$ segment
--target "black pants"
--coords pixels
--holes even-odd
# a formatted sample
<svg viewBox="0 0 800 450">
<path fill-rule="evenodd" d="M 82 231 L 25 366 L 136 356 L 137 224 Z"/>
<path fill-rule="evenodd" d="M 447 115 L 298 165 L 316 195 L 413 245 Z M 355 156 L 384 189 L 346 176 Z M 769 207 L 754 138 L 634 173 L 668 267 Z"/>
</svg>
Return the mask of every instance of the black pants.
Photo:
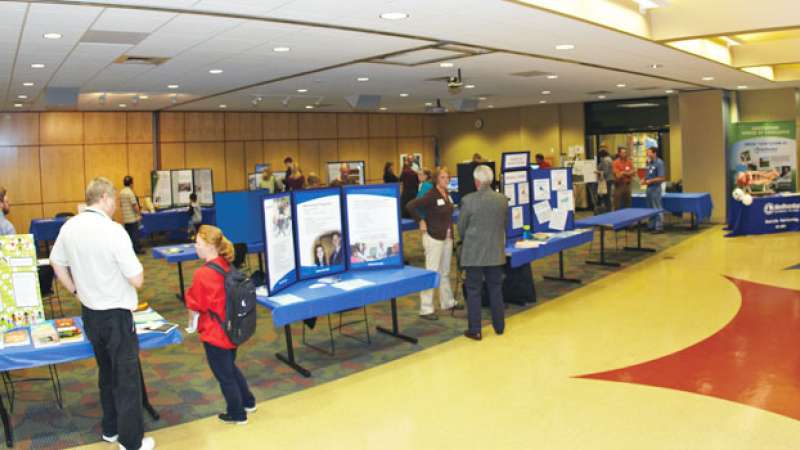
<svg viewBox="0 0 800 450">
<path fill-rule="evenodd" d="M 241 372 L 235 364 L 237 349 L 225 349 L 203 342 L 209 366 L 220 385 L 221 391 L 227 403 L 227 414 L 235 420 L 244 420 L 247 416 L 244 408 L 255 406 L 255 399 L 249 388 L 246 380 Z"/>
<path fill-rule="evenodd" d="M 489 297 L 492 321 L 495 332 L 500 333 L 504 332 L 504 307 L 502 290 L 503 286 L 503 266 L 490 266 L 486 267 L 465 267 L 466 275 L 465 284 L 467 296 L 468 320 L 468 328 L 471 333 L 479 333 L 481 330 L 481 295 L 484 279 L 487 285 Z"/>
<path fill-rule="evenodd" d="M 142 387 L 140 375 L 139 344 L 132 315 L 129 310 L 117 309 L 100 311 L 82 307 L 82 317 L 86 334 L 93 348 L 99 371 L 99 388 L 103 413 L 102 424 L 102 433 L 107 436 L 119 435 L 119 443 L 128 449 L 140 449 L 144 430 L 142 407 Z"/>
<path fill-rule="evenodd" d="M 124 224 L 124 227 L 129 236 L 133 246 L 133 248 L 136 253 L 140 253 L 142 250 L 140 241 L 139 222 L 132 223 L 128 223 Z"/>
</svg>

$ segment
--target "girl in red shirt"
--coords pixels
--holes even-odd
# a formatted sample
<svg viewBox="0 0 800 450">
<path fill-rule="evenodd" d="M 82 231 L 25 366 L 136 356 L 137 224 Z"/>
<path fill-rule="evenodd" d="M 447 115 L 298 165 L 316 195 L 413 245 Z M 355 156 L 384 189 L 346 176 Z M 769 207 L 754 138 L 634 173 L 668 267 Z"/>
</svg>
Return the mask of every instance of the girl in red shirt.
<svg viewBox="0 0 800 450">
<path fill-rule="evenodd" d="M 230 241 L 224 237 L 220 229 L 214 226 L 202 225 L 198 231 L 195 245 L 198 257 L 207 262 L 195 272 L 192 283 L 185 296 L 187 308 L 200 314 L 197 331 L 204 346 L 209 366 L 218 382 L 227 404 L 227 413 L 217 415 L 225 423 L 242 425 L 247 423 L 247 413 L 256 411 L 255 398 L 250 391 L 246 380 L 235 363 L 237 348 L 229 339 L 218 321 L 212 316 L 211 311 L 224 321 L 226 313 L 226 298 L 223 276 L 206 265 L 212 262 L 226 271 L 230 270 L 230 263 L 234 258 L 234 248 Z"/>
</svg>

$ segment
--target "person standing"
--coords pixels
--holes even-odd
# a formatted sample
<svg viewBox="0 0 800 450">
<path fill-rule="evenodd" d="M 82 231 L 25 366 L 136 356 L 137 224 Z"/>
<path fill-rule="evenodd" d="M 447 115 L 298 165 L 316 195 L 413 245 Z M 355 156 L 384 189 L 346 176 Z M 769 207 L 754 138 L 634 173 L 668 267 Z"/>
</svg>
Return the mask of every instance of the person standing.
<svg viewBox="0 0 800 450">
<path fill-rule="evenodd" d="M 323 187 L 319 176 L 314 172 L 310 172 L 307 178 L 307 183 L 306 187 L 309 189 L 318 188 Z"/>
<path fill-rule="evenodd" d="M 285 181 L 286 191 L 298 190 L 302 190 L 305 186 L 306 179 L 301 169 L 296 165 L 292 163 L 291 166 L 291 170 L 286 172 L 291 174 L 286 177 Z"/>
<path fill-rule="evenodd" d="M 412 166 L 413 160 L 411 156 L 407 156 L 404 162 L 404 166 L 400 177 L 402 190 L 401 199 L 401 212 L 403 217 L 407 218 L 411 217 L 406 206 L 411 201 L 417 197 L 419 182 L 419 178 L 417 172 L 414 171 Z"/>
<path fill-rule="evenodd" d="M 413 219 L 418 222 L 425 254 L 426 269 L 440 274 L 439 297 L 441 309 L 446 310 L 455 308 L 456 304 L 450 284 L 450 270 L 453 246 L 453 227 L 452 218 L 454 206 L 447 190 L 449 182 L 449 174 L 445 168 L 439 168 L 433 176 L 434 186 L 423 197 L 412 200 L 406 205 L 406 209 Z M 439 320 L 435 313 L 433 299 L 434 291 L 432 289 L 421 292 L 420 317 L 429 320 Z"/>
<path fill-rule="evenodd" d="M 635 172 L 633 168 L 633 163 L 628 157 L 628 152 L 626 147 L 620 146 L 617 153 L 617 159 L 614 160 L 612 165 L 614 178 L 614 209 L 617 210 L 631 207 L 631 182 Z"/>
<path fill-rule="evenodd" d="M 220 229 L 214 226 L 202 225 L 198 231 L 195 245 L 198 256 L 206 262 L 195 273 L 190 287 L 186 293 L 186 307 L 200 315 L 198 322 L 198 333 L 204 347 L 210 369 L 218 381 L 227 406 L 226 411 L 217 416 L 223 423 L 242 425 L 247 424 L 247 413 L 256 412 L 256 402 L 245 378 L 235 363 L 238 348 L 230 341 L 220 322 L 225 322 L 226 308 L 226 295 L 223 275 L 214 270 L 213 265 L 226 272 L 231 270 L 231 263 L 234 258 L 234 249 L 232 243 L 224 237 Z"/>
<path fill-rule="evenodd" d="M 393 162 L 387 161 L 384 166 L 383 181 L 385 183 L 396 183 L 400 181 L 400 180 L 394 172 L 393 167 Z"/>
<path fill-rule="evenodd" d="M 5 235 L 13 235 L 17 233 L 14 226 L 6 217 L 10 212 L 10 202 L 9 197 L 7 191 L 4 187 L 0 186 L 0 236 Z"/>
<path fill-rule="evenodd" d="M 505 196 L 492 190 L 493 172 L 488 166 L 480 165 L 473 172 L 476 190 L 463 198 L 459 223 L 459 233 L 462 239 L 461 265 L 466 271 L 465 283 L 468 314 L 468 328 L 463 334 L 470 339 L 481 340 L 481 303 L 484 280 L 487 286 L 491 310 L 492 321 L 495 332 L 499 335 L 504 334 L 504 308 L 502 287 L 503 281 L 503 268 L 506 259 L 505 253 L 508 200 Z"/>
<path fill-rule="evenodd" d="M 598 179 L 598 203 L 596 213 L 605 212 L 610 212 L 612 209 L 612 203 L 614 182 L 613 167 L 613 162 L 605 148 L 601 148 L 598 154 L 599 160 L 597 168 Z M 599 187 L 601 183 L 605 185 L 605 194 L 601 193 L 602 191 Z"/>
<path fill-rule="evenodd" d="M 283 162 L 285 162 L 284 163 L 286 167 L 286 178 L 288 178 L 292 175 L 293 167 L 293 158 L 289 156 L 286 156 Z"/>
<path fill-rule="evenodd" d="M 647 166 L 647 170 L 644 182 L 643 182 L 646 187 L 646 195 L 648 208 L 662 209 L 662 183 L 666 181 L 665 167 L 663 161 L 657 156 L 657 147 L 649 147 L 646 151 L 648 161 Z M 663 233 L 663 212 L 650 219 L 649 227 L 652 232 L 658 234 Z"/>
<path fill-rule="evenodd" d="M 140 231 L 141 212 L 137 196 L 133 190 L 133 179 L 130 175 L 126 175 L 123 180 L 124 188 L 119 192 L 122 219 L 125 229 L 129 236 L 136 254 L 143 254 L 144 252 L 141 247 L 139 229 Z"/>
<path fill-rule="evenodd" d="M 142 287 L 144 277 L 142 265 L 135 254 L 129 237 L 122 226 L 111 219 L 116 209 L 115 188 L 108 179 L 99 176 L 91 181 L 86 190 L 86 210 L 66 222 L 60 231 L 49 258 L 58 279 L 67 290 L 77 296 L 81 304 L 81 314 L 86 335 L 93 348 L 99 371 L 99 386 L 102 411 L 102 439 L 108 442 L 118 442 L 121 449 L 153 449 L 156 443 L 152 437 L 143 437 L 144 427 L 142 412 L 142 388 L 139 355 L 139 344 L 132 313 L 138 305 L 137 290 Z"/>
<path fill-rule="evenodd" d="M 261 179 L 259 182 L 259 189 L 263 189 L 267 190 L 271 194 L 276 193 L 278 184 L 274 175 L 270 168 L 265 168 L 261 175 Z"/>
</svg>

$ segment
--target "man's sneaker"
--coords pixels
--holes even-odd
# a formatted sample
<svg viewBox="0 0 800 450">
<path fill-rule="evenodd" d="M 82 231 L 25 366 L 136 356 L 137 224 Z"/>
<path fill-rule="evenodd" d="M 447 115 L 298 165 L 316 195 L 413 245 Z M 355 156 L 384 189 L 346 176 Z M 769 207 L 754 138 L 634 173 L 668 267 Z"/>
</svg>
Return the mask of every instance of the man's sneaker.
<svg viewBox="0 0 800 450">
<path fill-rule="evenodd" d="M 116 443 L 118 440 L 118 434 L 116 434 L 112 436 L 108 436 L 104 434 L 102 434 L 102 440 L 111 443 Z"/>
<path fill-rule="evenodd" d="M 238 419 L 238 420 L 233 418 L 227 414 L 219 414 L 218 417 L 220 421 L 227 424 L 242 425 L 246 425 L 248 422 L 246 418 L 244 419 Z"/>
<path fill-rule="evenodd" d="M 253 406 L 249 407 L 244 407 L 244 410 L 248 413 L 252 413 L 257 411 L 257 405 L 254 404 Z"/>
<path fill-rule="evenodd" d="M 139 450 L 153 450 L 155 447 L 155 442 L 154 438 L 150 437 L 144 437 L 142 440 Z M 120 444 L 119 447 L 120 450 L 127 450 L 124 446 Z"/>
</svg>

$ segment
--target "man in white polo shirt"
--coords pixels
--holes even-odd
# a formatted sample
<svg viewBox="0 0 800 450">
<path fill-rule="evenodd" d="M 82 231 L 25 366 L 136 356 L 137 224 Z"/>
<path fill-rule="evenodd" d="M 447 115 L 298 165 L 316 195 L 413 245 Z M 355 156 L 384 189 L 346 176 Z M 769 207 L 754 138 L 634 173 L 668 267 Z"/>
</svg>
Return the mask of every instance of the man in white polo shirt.
<svg viewBox="0 0 800 450">
<path fill-rule="evenodd" d="M 138 304 L 137 291 L 143 284 L 143 268 L 134 252 L 130 238 L 122 226 L 111 219 L 116 207 L 115 188 L 107 178 L 97 177 L 90 182 L 86 191 L 87 209 L 66 222 L 61 229 L 50 255 L 50 262 L 61 284 L 78 297 L 82 305 L 82 317 L 86 334 L 93 347 L 99 370 L 99 387 L 103 412 L 102 427 L 102 438 L 109 442 L 119 442 L 120 449 L 152 449 L 155 445 L 153 438 L 143 438 L 142 393 L 139 364 L 139 345 L 132 314 Z"/>
</svg>

